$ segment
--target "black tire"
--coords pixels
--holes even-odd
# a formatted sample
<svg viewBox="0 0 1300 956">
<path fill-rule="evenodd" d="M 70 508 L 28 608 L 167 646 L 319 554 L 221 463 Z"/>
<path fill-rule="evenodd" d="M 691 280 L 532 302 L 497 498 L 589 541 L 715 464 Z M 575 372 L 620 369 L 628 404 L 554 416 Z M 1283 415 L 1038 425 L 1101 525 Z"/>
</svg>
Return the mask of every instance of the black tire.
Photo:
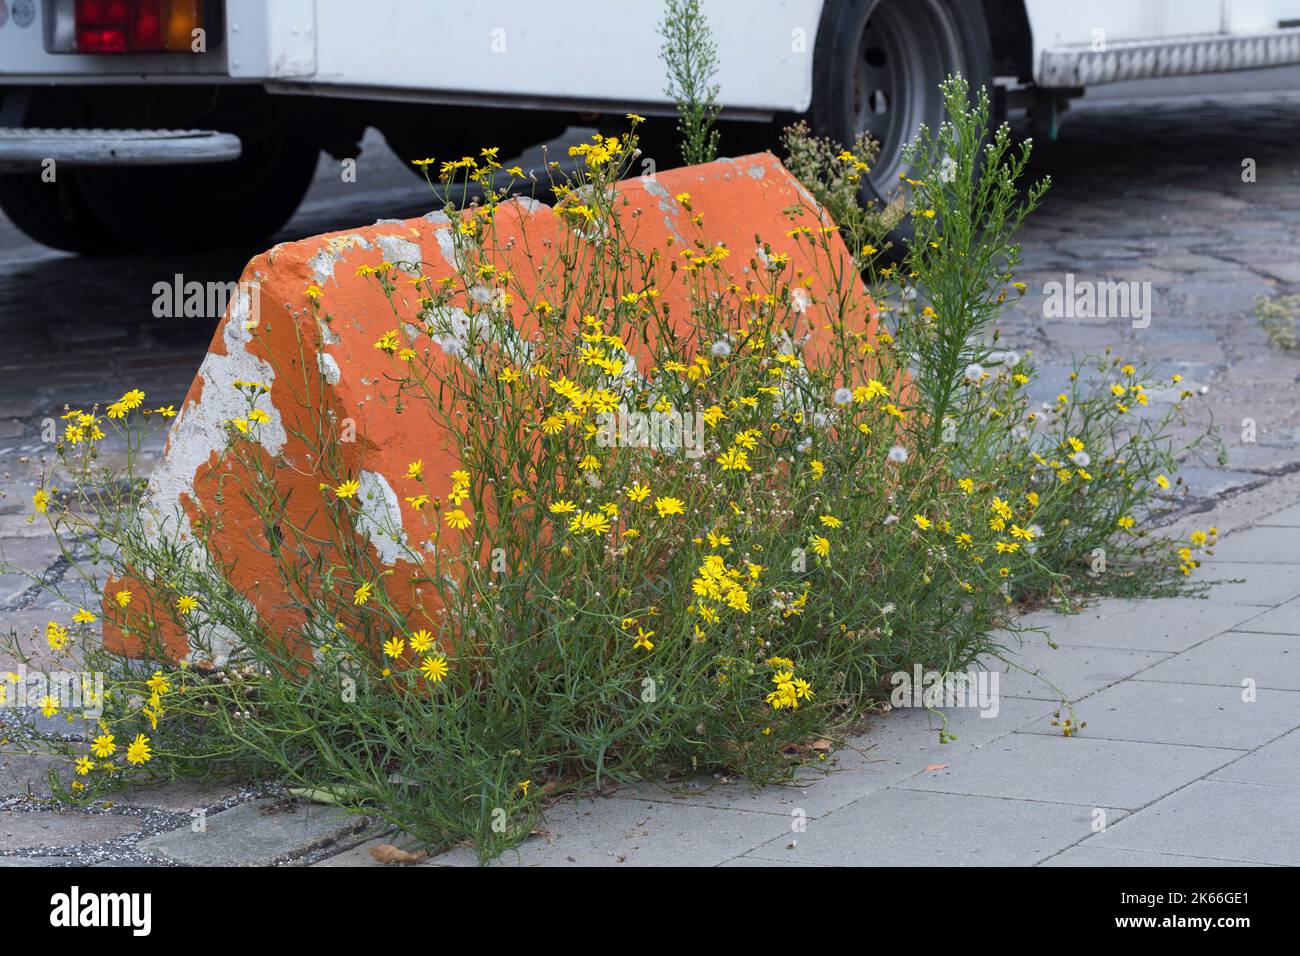
<svg viewBox="0 0 1300 956">
<path fill-rule="evenodd" d="M 244 145 L 241 158 L 235 162 L 121 169 L 87 169 L 80 172 L 80 181 L 89 205 L 121 244 L 132 249 L 163 252 L 214 249 L 256 242 L 276 232 L 291 218 L 313 179 L 320 152 L 317 140 L 290 123 L 239 131 Z"/>
<path fill-rule="evenodd" d="M 950 74 L 961 72 L 974 92 L 993 85 L 992 46 L 981 3 L 970 0 L 827 0 L 817 38 L 814 61 L 813 100 L 807 119 L 814 133 L 848 146 L 865 129 L 882 147 L 864 184 L 863 198 L 886 203 L 898 192 L 898 173 L 907 171 L 901 157 L 904 144 L 912 139 L 920 122 L 934 130 L 944 115 L 937 85 Z"/>
<path fill-rule="evenodd" d="M 55 182 L 45 182 L 37 172 L 0 176 L 0 208 L 16 227 L 36 242 L 60 250 L 82 254 L 99 255 L 126 251 L 95 213 L 84 197 L 75 170 L 59 171 Z"/>
</svg>

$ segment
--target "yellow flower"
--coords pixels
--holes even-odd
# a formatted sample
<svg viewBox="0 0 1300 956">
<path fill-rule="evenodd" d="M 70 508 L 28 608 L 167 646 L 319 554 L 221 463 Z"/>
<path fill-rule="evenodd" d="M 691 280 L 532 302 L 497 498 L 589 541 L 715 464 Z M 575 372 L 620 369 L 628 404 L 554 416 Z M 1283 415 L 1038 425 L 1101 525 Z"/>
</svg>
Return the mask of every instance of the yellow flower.
<svg viewBox="0 0 1300 956">
<path fill-rule="evenodd" d="M 648 639 L 655 634 L 654 630 L 646 631 L 638 625 L 634 649 L 643 648 L 648 651 L 653 650 L 655 644 Z"/>
<path fill-rule="evenodd" d="M 176 602 L 176 608 L 180 614 L 187 616 L 191 614 L 198 606 L 197 598 L 190 596 L 182 596 Z"/>
<path fill-rule="evenodd" d="M 129 746 L 127 753 L 127 759 L 129 763 L 136 765 L 145 763 L 152 759 L 152 754 L 149 745 L 150 739 L 139 733 Z"/>
<path fill-rule="evenodd" d="M 422 494 L 412 497 L 405 497 L 405 501 L 410 505 L 413 510 L 418 511 L 430 503 L 429 495 Z"/>
<path fill-rule="evenodd" d="M 928 530 L 932 525 L 932 521 L 923 515 L 918 514 L 914 514 L 913 519 L 918 528 L 922 530 Z"/>
<path fill-rule="evenodd" d="M 471 526 L 471 520 L 462 509 L 456 508 L 446 513 L 444 518 L 447 525 L 458 530 L 463 530 Z"/>
<path fill-rule="evenodd" d="M 47 642 L 50 648 L 55 651 L 62 651 L 66 644 L 68 639 L 68 634 L 67 630 L 55 621 L 48 621 L 46 628 L 46 634 Z"/>
<path fill-rule="evenodd" d="M 390 658 L 396 658 L 400 656 L 405 649 L 405 642 L 401 637 L 394 636 L 383 644 L 383 651 L 386 656 Z"/>
<path fill-rule="evenodd" d="M 322 290 L 317 284 L 310 284 L 305 291 L 305 295 L 314 302 L 318 304 L 321 299 L 322 295 Z"/>
<path fill-rule="evenodd" d="M 35 511 L 39 513 L 46 513 L 49 505 L 52 499 L 52 494 L 44 489 L 39 489 L 33 496 L 32 500 Z"/>
<path fill-rule="evenodd" d="M 334 492 L 337 499 L 347 499 L 355 497 L 360 487 L 359 480 L 347 480 L 335 487 Z"/>
<path fill-rule="evenodd" d="M 810 462 L 810 467 L 813 480 L 820 480 L 823 476 L 825 472 L 825 467 L 823 462 L 813 458 Z"/>
<path fill-rule="evenodd" d="M 717 459 L 718 463 L 722 466 L 723 471 L 752 471 L 752 466 L 748 463 L 747 452 L 739 448 L 732 448 L 722 453 Z"/>
<path fill-rule="evenodd" d="M 123 608 L 127 607 L 131 603 L 132 597 L 132 592 L 126 589 L 122 589 L 117 591 L 114 597 L 119 606 Z"/>
<path fill-rule="evenodd" d="M 92 754 L 97 757 L 102 759 L 111 756 L 117 749 L 113 735 L 106 733 L 102 733 L 93 739 L 91 747 Z"/>
<path fill-rule="evenodd" d="M 413 650 L 418 653 L 422 653 L 426 651 L 432 643 L 432 634 L 426 629 L 417 629 L 411 636 L 410 641 L 410 645 Z"/>
<path fill-rule="evenodd" d="M 841 520 L 831 515 L 820 515 L 819 520 L 822 525 L 829 528 L 834 529 L 841 527 L 843 523 Z"/>
<path fill-rule="evenodd" d="M 650 495 L 651 491 L 649 487 L 643 485 L 638 481 L 625 492 L 628 499 L 636 503 L 642 502 Z"/>
<path fill-rule="evenodd" d="M 660 518 L 676 515 L 684 514 L 684 508 L 682 500 L 673 497 L 657 497 L 654 503 L 654 506 Z"/>
<path fill-rule="evenodd" d="M 430 656 L 423 659 L 420 666 L 421 674 L 432 683 L 439 683 L 449 674 L 449 667 L 445 659 L 440 656 Z"/>
<path fill-rule="evenodd" d="M 814 535 L 811 539 L 811 543 L 814 553 L 822 557 L 828 556 L 830 552 L 830 543 L 828 539 L 819 535 Z"/>
<path fill-rule="evenodd" d="M 554 514 L 567 514 L 576 511 L 576 506 L 571 500 L 560 500 L 549 505 L 549 511 Z"/>
<path fill-rule="evenodd" d="M 42 715 L 48 718 L 58 713 L 59 707 L 57 702 L 54 697 L 47 695 L 42 697 L 38 705 Z"/>
<path fill-rule="evenodd" d="M 83 776 L 88 774 L 94 768 L 94 762 L 90 757 L 83 756 L 78 758 L 75 764 L 76 773 Z"/>
<path fill-rule="evenodd" d="M 1162 490 L 1168 490 L 1170 486 L 1170 483 L 1168 479 L 1164 474 L 1156 475 L 1155 482 Z"/>
<path fill-rule="evenodd" d="M 370 582 L 363 582 L 355 591 L 353 597 L 353 604 L 356 606 L 364 605 L 370 597 L 372 586 Z"/>
<path fill-rule="evenodd" d="M 93 623 L 96 619 L 95 615 L 82 607 L 72 616 L 72 620 L 77 623 Z"/>
<path fill-rule="evenodd" d="M 418 459 L 409 463 L 405 476 L 408 479 L 420 480 L 422 478 L 424 465 L 422 459 Z"/>
</svg>

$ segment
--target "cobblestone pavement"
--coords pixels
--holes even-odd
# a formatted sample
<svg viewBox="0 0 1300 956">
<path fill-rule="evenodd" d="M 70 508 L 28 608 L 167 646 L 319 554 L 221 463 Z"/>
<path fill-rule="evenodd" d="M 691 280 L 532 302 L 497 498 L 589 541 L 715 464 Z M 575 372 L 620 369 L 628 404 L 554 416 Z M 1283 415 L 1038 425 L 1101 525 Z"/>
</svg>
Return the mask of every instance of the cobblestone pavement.
<svg viewBox="0 0 1300 956">
<path fill-rule="evenodd" d="M 892 863 L 1196 864 L 1207 860 L 1263 864 L 1300 863 L 1294 809 L 1300 777 L 1300 671 L 1300 473 L 1300 357 L 1272 347 L 1253 316 L 1254 297 L 1300 292 L 1300 156 L 1295 151 L 1300 95 L 1238 94 L 1156 101 L 1098 101 L 1069 113 L 1059 142 L 1039 144 L 1033 167 L 1052 174 L 1055 188 L 1023 234 L 1026 295 L 1001 324 L 1003 345 L 1033 352 L 1041 370 L 1040 397 L 1053 397 L 1076 355 L 1109 347 L 1205 389 L 1196 415 L 1224 426 L 1226 460 L 1189 463 L 1190 508 L 1212 509 L 1226 536 L 1207 575 L 1245 582 L 1215 584 L 1210 601 L 1105 602 L 1076 618 L 1042 617 L 1061 649 L 1031 644 L 1022 657 L 1063 686 L 1090 726 L 1067 741 L 1045 723 L 1055 706 L 1036 684 L 1008 674 L 997 718 L 952 711 L 957 743 L 940 747 L 924 713 L 897 710 L 835 759 L 835 773 L 813 785 L 760 791 L 720 783 L 689 801 L 648 786 L 598 801 L 561 803 L 547 816 L 548 838 L 535 838 L 507 862 L 763 864 Z M 41 424 L 70 405 L 114 399 L 127 387 L 143 388 L 152 402 L 179 402 L 208 343 L 214 319 L 157 319 L 151 313 L 154 283 L 172 278 L 228 281 L 255 249 L 200 256 L 82 260 L 29 246 L 0 223 L 0 558 L 51 578 L 66 569 L 54 543 L 25 521 L 42 466 Z M 115 862 L 183 865 L 207 862 L 369 864 L 367 823 L 260 791 L 179 786 L 123 795 L 110 807 L 62 812 L 45 798 L 49 759 L 23 754 L 13 711 L 0 714 L 0 837 L 0 866 Z M 284 238 L 428 210 L 423 189 L 378 150 L 361 163 L 362 191 L 348 192 L 329 164 Z M 1151 324 L 1080 322 L 1045 317 L 1043 289 L 1069 275 L 1080 281 L 1151 282 Z M 0 627 L 30 636 L 56 610 L 23 575 L 0 574 Z M 456 850 L 429 863 L 468 863 L 470 855 Z M 1254 159 L 1258 181 L 1242 182 L 1242 161 Z M 1256 442 L 1242 441 L 1242 419 L 1254 421 Z M 1244 680 L 1254 680 L 1256 700 L 1242 701 Z"/>
</svg>

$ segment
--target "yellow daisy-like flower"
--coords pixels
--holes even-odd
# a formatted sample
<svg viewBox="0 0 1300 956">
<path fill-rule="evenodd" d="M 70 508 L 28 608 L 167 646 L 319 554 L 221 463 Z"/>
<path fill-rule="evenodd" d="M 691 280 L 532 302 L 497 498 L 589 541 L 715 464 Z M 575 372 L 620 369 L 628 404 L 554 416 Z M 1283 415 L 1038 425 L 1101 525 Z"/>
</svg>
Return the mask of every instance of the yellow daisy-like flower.
<svg viewBox="0 0 1300 956">
<path fill-rule="evenodd" d="M 635 503 L 643 502 L 651 493 L 651 489 L 637 481 L 626 492 L 627 498 Z"/>
<path fill-rule="evenodd" d="M 830 552 L 830 543 L 828 539 L 820 535 L 816 535 L 811 538 L 811 543 L 814 553 L 822 557 L 827 557 Z"/>
<path fill-rule="evenodd" d="M 127 761 L 134 765 L 144 764 L 151 760 L 153 755 L 150 749 L 150 739 L 139 733 L 128 747 L 127 756 Z"/>
<path fill-rule="evenodd" d="M 175 605 L 178 612 L 185 616 L 189 615 L 198 607 L 198 601 L 196 597 L 186 595 L 178 598 Z"/>
<path fill-rule="evenodd" d="M 822 525 L 829 528 L 834 529 L 841 527 L 843 523 L 841 520 L 831 515 L 820 515 L 819 520 Z"/>
<path fill-rule="evenodd" d="M 473 523 L 461 508 L 457 508 L 447 512 L 443 517 L 447 525 L 458 530 L 463 530 L 467 528 Z"/>
<path fill-rule="evenodd" d="M 355 591 L 353 597 L 353 605 L 358 606 L 366 604 L 370 596 L 372 587 L 371 582 L 363 582 Z"/>
<path fill-rule="evenodd" d="M 433 641 L 433 635 L 426 629 L 417 629 L 411 636 L 410 641 L 410 645 L 413 650 L 418 653 L 424 653 L 431 645 Z"/>
<path fill-rule="evenodd" d="M 684 514 L 684 506 L 682 501 L 674 497 L 657 497 L 654 503 L 654 506 L 660 518 L 676 515 Z"/>
<path fill-rule="evenodd" d="M 928 530 L 932 525 L 932 521 L 923 515 L 918 514 L 914 514 L 913 519 L 917 527 L 923 530 Z"/>
<path fill-rule="evenodd" d="M 103 759 L 109 757 L 116 751 L 117 747 L 114 736 L 110 734 L 104 733 L 95 737 L 92 742 L 91 749 L 92 753 L 97 757 Z"/>
<path fill-rule="evenodd" d="M 78 758 L 75 764 L 75 770 L 78 775 L 88 775 L 94 767 L 94 762 L 90 757 L 83 756 Z"/>
<path fill-rule="evenodd" d="M 125 589 L 118 590 L 114 596 L 119 607 L 125 608 L 131 603 L 132 597 L 132 591 Z"/>
<path fill-rule="evenodd" d="M 390 658 L 396 658 L 400 656 L 405 649 L 405 642 L 401 637 L 394 636 L 383 644 L 383 651 L 386 656 Z"/>
<path fill-rule="evenodd" d="M 347 499 L 355 497 L 359 490 L 360 486 L 359 480 L 346 480 L 334 488 L 334 493 L 337 499 Z"/>
<path fill-rule="evenodd" d="M 430 656 L 423 659 L 420 666 L 421 674 L 432 683 L 439 683 L 449 674 L 449 667 L 445 659 L 440 656 Z"/>
</svg>

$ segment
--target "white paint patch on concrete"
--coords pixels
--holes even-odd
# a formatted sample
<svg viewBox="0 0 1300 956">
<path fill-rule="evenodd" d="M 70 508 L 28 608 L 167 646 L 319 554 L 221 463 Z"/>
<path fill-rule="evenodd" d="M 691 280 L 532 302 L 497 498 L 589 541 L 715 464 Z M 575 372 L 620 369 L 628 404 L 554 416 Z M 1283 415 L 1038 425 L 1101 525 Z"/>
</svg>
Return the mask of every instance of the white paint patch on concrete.
<svg viewBox="0 0 1300 956">
<path fill-rule="evenodd" d="M 400 507 L 396 493 L 383 475 L 376 472 L 362 470 L 359 475 L 360 488 L 358 494 L 361 507 L 357 517 L 358 530 L 365 534 L 382 562 L 391 566 L 404 556 L 411 554 L 403 526 Z"/>
<path fill-rule="evenodd" d="M 377 236 L 375 240 L 383 254 L 385 261 L 390 262 L 409 275 L 417 275 L 421 272 L 422 250 L 418 243 L 400 236 L 388 234 Z"/>
<path fill-rule="evenodd" d="M 274 367 L 248 351 L 247 346 L 252 340 L 252 333 L 245 325 L 249 317 L 240 308 L 241 298 L 233 301 L 223 334 L 227 354 L 208 353 L 198 372 L 204 383 L 198 401 L 183 405 L 169 433 L 167 454 L 160 459 L 150 478 L 143 504 L 146 519 L 154 526 L 149 530 L 162 534 L 172 518 L 177 522 L 176 532 L 183 543 L 192 540 L 192 528 L 181 504 L 183 496 L 190 494 L 196 472 L 226 445 L 226 421 L 247 416 L 249 409 L 245 392 L 234 386 L 236 380 L 258 382 L 270 387 L 275 377 Z M 270 420 L 255 426 L 258 441 L 272 457 L 280 453 L 287 439 L 280 413 L 264 393 L 255 406 L 266 412 Z"/>
<path fill-rule="evenodd" d="M 317 285 L 321 285 L 334 278 L 334 271 L 337 264 L 349 250 L 355 248 L 372 249 L 369 241 L 359 234 L 340 235 L 326 238 L 324 247 L 307 261 Z"/>
<path fill-rule="evenodd" d="M 326 352 L 319 352 L 317 355 L 318 363 L 321 373 L 327 383 L 332 386 L 338 384 L 341 378 L 341 370 L 334 356 Z"/>
</svg>

